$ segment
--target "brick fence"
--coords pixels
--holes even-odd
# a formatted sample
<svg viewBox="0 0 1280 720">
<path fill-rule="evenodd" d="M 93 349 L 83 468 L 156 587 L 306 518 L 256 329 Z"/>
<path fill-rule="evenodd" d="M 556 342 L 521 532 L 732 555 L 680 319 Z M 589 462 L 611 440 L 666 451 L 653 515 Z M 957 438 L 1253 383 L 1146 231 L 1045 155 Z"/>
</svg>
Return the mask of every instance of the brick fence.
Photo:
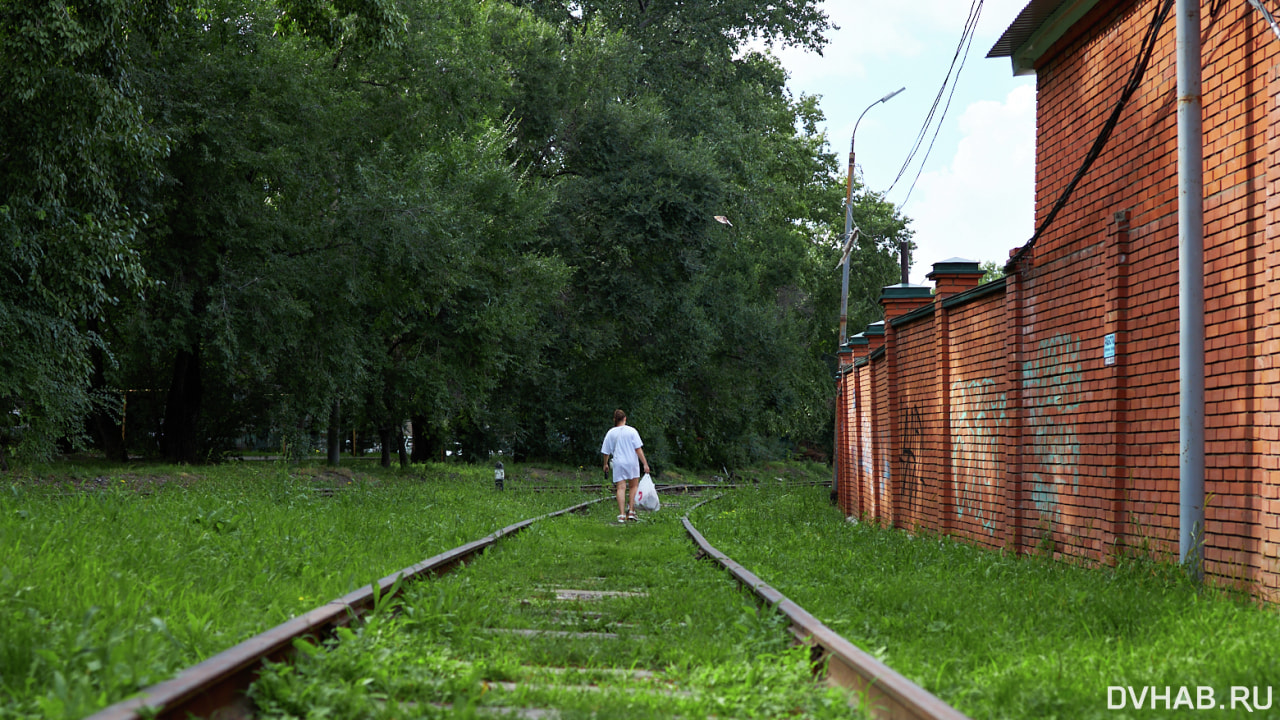
<svg viewBox="0 0 1280 720">
<path fill-rule="evenodd" d="M 881 519 L 901 528 L 928 528 L 983 545 L 1027 552 L 1050 547 L 1062 555 L 1106 562 L 1122 549 L 1176 558 L 1178 547 L 1178 270 L 1175 36 L 1172 20 L 1160 29 L 1149 67 L 1104 149 L 1047 232 L 1012 256 L 1005 279 L 979 287 L 977 266 L 963 261 L 935 264 L 929 287 L 893 286 L 884 291 L 885 322 L 870 326 L 843 347 L 837 463 L 841 505 L 848 514 Z M 1280 41 L 1249 3 L 1205 3 L 1202 8 L 1204 159 L 1206 394 L 1205 571 L 1222 583 L 1243 580 L 1264 596 L 1280 588 L 1280 209 Z M 1076 5 L 1087 9 L 1057 40 L 1037 51 L 1036 215 L 1040 224 L 1077 171 L 1131 71 L 1158 0 L 1093 0 Z"/>
<path fill-rule="evenodd" d="M 837 462 L 839 503 L 846 514 L 913 530 L 928 529 L 982 545 L 1024 552 L 1051 550 L 1060 555 L 1110 563 L 1120 551 L 1176 558 L 1178 545 L 1177 346 L 1134 331 L 1147 318 L 1170 314 L 1164 304 L 1133 306 L 1128 300 L 1128 220 L 1120 214 L 1097 244 L 1079 250 L 1072 259 L 1090 270 L 1064 285 L 1058 267 L 1036 268 L 1027 257 L 1007 278 L 979 286 L 979 264 L 960 260 L 937 264 L 930 276 L 936 287 L 898 285 L 884 289 L 887 322 L 873 324 L 850 339 L 841 352 Z M 1271 455 L 1239 453 L 1231 436 L 1231 415 L 1211 414 L 1207 452 L 1206 571 L 1222 581 L 1248 580 L 1263 593 L 1275 587 L 1274 567 L 1260 542 L 1267 523 L 1259 507 L 1257 483 L 1241 482 L 1242 469 Z"/>
</svg>

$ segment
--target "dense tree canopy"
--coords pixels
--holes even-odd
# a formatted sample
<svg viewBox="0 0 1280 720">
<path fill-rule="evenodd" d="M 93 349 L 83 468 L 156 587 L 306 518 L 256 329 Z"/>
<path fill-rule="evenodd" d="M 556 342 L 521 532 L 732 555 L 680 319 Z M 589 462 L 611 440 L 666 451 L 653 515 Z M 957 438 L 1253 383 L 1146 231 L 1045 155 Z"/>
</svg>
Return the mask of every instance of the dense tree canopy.
<svg viewBox="0 0 1280 720">
<path fill-rule="evenodd" d="M 833 354 L 839 305 L 838 238 L 845 192 L 813 98 L 792 98 L 777 60 L 748 48 L 750 39 L 819 48 L 829 23 L 812 0 L 763 1 L 219 0 L 200 2 L 91 0 L 0 8 L 1 229 L 8 281 L 0 289 L 0 440 L 5 456 L 38 457 L 87 433 L 110 455 L 151 454 L 182 462 L 205 462 L 250 437 L 302 453 L 326 430 L 331 446 L 353 429 L 384 447 L 384 463 L 410 427 L 419 458 L 461 446 L 465 457 L 496 451 L 579 461 L 594 454 L 614 407 L 627 408 L 656 462 L 728 465 L 830 442 Z M 894 207 L 859 191 L 853 210 L 863 233 L 850 305 L 853 325 L 878 318 L 874 297 L 897 276 L 893 248 L 910 234 Z"/>
</svg>

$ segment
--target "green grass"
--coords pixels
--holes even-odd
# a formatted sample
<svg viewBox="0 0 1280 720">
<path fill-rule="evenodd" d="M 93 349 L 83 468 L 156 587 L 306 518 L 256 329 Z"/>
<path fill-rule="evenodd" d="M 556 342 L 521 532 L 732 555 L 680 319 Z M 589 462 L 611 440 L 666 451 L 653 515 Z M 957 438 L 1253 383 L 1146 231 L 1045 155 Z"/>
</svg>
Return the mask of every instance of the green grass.
<svg viewBox="0 0 1280 720">
<path fill-rule="evenodd" d="M 589 515 L 560 518 L 534 526 L 456 573 L 408 587 L 395 615 L 379 617 L 324 647 L 306 647 L 301 663 L 274 667 L 255 685 L 254 696 L 267 718 L 375 718 L 469 716 L 482 706 L 555 708 L 561 718 L 778 717 L 844 718 L 857 716 L 844 692 L 816 685 L 810 670 L 807 648 L 791 646 L 786 619 L 769 609 L 761 609 L 715 563 L 697 560 L 679 521 L 683 499 L 670 498 L 668 507 L 635 525 L 616 526 L 609 504 L 595 505 Z M 556 588 L 642 593 L 590 601 L 557 601 Z M 500 630 L 513 628 L 571 632 L 615 632 L 617 639 L 512 635 Z"/>
<path fill-rule="evenodd" d="M 254 461 L 201 469 L 84 463 L 7 477 L 0 487 L 0 718 L 78 718 L 255 634 L 393 571 L 515 521 L 580 501 L 579 484 L 604 484 L 596 467 L 507 466 L 507 493 L 493 492 L 493 467 L 445 464 L 388 472 L 364 463 L 336 472 Z M 1213 687 L 1220 702 L 1234 685 L 1266 690 L 1280 674 L 1280 619 L 1273 610 L 1191 585 L 1177 569 L 1136 560 L 1101 569 L 986 551 L 953 541 L 844 522 L 822 487 L 782 490 L 778 481 L 825 479 L 823 467 L 777 466 L 741 472 L 760 487 L 735 491 L 699 511 L 693 519 L 709 540 L 853 641 L 972 717 L 1160 718 L 1178 713 L 1107 709 L 1108 687 Z M 366 688 L 368 699 L 317 681 L 333 669 L 281 670 L 290 690 L 337 694 L 322 703 L 364 702 L 379 713 L 418 686 L 463 706 L 508 700 L 494 678 L 547 680 L 528 669 L 534 663 L 659 669 L 667 686 L 690 689 L 693 716 L 723 699 L 746 714 L 766 714 L 748 690 L 761 685 L 784 688 L 764 702 L 815 702 L 796 680 L 805 658 L 779 644 L 777 616 L 757 612 L 713 564 L 692 562 L 672 506 L 635 528 L 608 525 L 616 509 L 606 500 L 589 517 L 538 524 L 464 573 L 413 586 L 402 615 L 380 619 L 355 636 L 375 657 L 396 658 L 420 648 L 421 661 L 352 673 L 345 683 Z M 652 602 L 611 601 L 607 619 L 576 616 L 582 630 L 620 623 L 660 629 L 613 646 L 492 638 L 463 642 L 468 627 L 551 622 L 535 586 L 587 578 L 609 588 L 646 587 Z M 550 697 L 572 708 L 660 716 L 670 698 L 632 697 L 642 682 L 586 670 L 582 676 L 603 684 L 607 699 Z M 706 617 L 717 633 L 677 643 Z M 340 645 L 312 650 L 330 659 L 351 652 Z M 567 492 L 522 493 L 522 489 L 559 485 Z M 352 668 L 369 668 L 365 655 L 355 652 Z"/>
<path fill-rule="evenodd" d="M 256 461 L 200 469 L 92 463 L 53 467 L 7 479 L 0 489 L 0 718 L 79 718 L 275 625 L 388 574 L 517 521 L 581 501 L 582 493 L 552 492 L 493 492 L 493 468 L 459 465 L 417 466 L 408 474 L 362 466 L 357 474 Z"/>
<path fill-rule="evenodd" d="M 1181 714 L 1198 717 L 1238 716 L 1241 712 L 1173 709 L 1179 688 L 1186 685 L 1194 703 L 1197 686 L 1211 686 L 1217 702 L 1227 704 L 1231 686 L 1258 687 L 1262 701 L 1280 676 L 1280 618 L 1273 609 L 1192 584 L 1178 568 L 1130 559 L 1113 568 L 1092 568 L 1036 557 L 1015 557 L 946 539 L 848 523 L 829 503 L 825 487 L 779 491 L 763 484 L 759 490 L 739 490 L 699 510 L 692 520 L 709 541 L 849 639 L 960 710 L 976 718 L 1155 718 Z M 1169 709 L 1108 709 L 1108 686 L 1173 688 Z M 1280 717 L 1279 697 L 1271 709 L 1253 717 Z"/>
</svg>

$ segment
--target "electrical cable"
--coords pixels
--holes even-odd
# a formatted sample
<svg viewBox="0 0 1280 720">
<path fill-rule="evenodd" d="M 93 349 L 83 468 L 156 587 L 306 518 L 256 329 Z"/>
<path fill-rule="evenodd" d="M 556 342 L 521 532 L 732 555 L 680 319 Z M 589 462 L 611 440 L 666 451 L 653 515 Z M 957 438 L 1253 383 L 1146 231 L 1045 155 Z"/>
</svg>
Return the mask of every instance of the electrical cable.
<svg viewBox="0 0 1280 720">
<path fill-rule="evenodd" d="M 1072 195 L 1075 188 L 1105 147 L 1119 120 L 1121 113 L 1141 84 L 1151 57 L 1155 48 L 1159 29 L 1167 18 L 1174 4 L 1174 0 L 1164 0 L 1156 9 L 1139 50 L 1137 61 L 1121 94 L 1077 172 L 1068 184 L 1030 239 L 1007 263 L 1006 267 L 1017 261 L 1033 248 L 1036 242 L 1053 222 Z"/>
<path fill-rule="evenodd" d="M 979 0 L 976 4 L 976 11 L 971 6 L 971 22 L 968 28 L 969 35 L 959 67 L 956 72 L 955 82 L 952 83 L 951 88 L 928 147 L 903 201 L 899 204 L 899 208 L 905 207 L 911 196 L 937 139 L 957 88 L 960 74 L 965 64 L 974 38 L 976 34 L 976 27 L 981 12 L 983 1 Z"/>
<path fill-rule="evenodd" d="M 1276 19 L 1258 0 L 1247 0 L 1251 5 L 1259 11 L 1270 25 L 1279 40 L 1280 38 L 1280 25 L 1278 25 Z"/>
<path fill-rule="evenodd" d="M 888 194 L 905 174 L 924 141 L 926 136 L 949 85 L 952 85 L 952 93 L 954 93 L 952 78 L 953 71 L 958 82 L 957 60 L 963 68 L 962 53 L 967 54 L 967 48 L 971 43 L 977 23 L 977 18 L 984 0 L 972 0 L 968 17 L 947 72 L 930 108 L 914 143 L 895 179 L 883 193 Z M 942 118 L 938 118 L 938 124 L 941 125 Z"/>
<path fill-rule="evenodd" d="M 906 173 L 917 152 L 922 144 L 948 86 L 951 82 L 952 73 L 956 71 L 956 64 L 967 43 L 971 42 L 971 35 L 976 24 L 975 19 L 975 7 L 980 6 L 983 0 L 973 0 L 968 17 L 959 42 L 946 74 L 929 110 L 913 145 L 896 177 L 885 192 L 886 195 Z"/>
</svg>

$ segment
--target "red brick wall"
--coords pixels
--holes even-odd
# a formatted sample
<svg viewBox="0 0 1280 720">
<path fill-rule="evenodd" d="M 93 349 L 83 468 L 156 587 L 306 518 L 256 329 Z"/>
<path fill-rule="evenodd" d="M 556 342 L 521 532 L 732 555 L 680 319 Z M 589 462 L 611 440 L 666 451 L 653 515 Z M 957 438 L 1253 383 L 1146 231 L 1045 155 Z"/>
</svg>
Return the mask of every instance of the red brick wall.
<svg viewBox="0 0 1280 720">
<path fill-rule="evenodd" d="M 985 544 L 1024 551 L 1051 547 L 1062 554 L 1105 561 L 1121 547 L 1177 557 L 1179 448 L 1176 94 L 1173 15 L 1169 16 L 1142 84 L 1103 151 L 1051 228 L 1012 265 L 1005 291 L 967 296 L 909 322 L 893 323 L 891 351 L 854 368 L 848 388 L 860 388 L 863 436 L 849 454 L 866 487 L 892 468 L 883 503 L 865 502 L 862 511 L 910 528 L 916 523 Z M 1216 17 L 1203 5 L 1206 295 L 1206 570 L 1222 580 L 1245 579 L 1262 592 L 1280 588 L 1280 333 L 1280 220 L 1280 43 L 1253 8 L 1244 3 L 1220 3 Z M 1101 3 L 1038 65 L 1037 222 L 1044 218 L 1081 163 L 1128 76 L 1157 0 Z M 1107 336 L 1115 338 L 1114 359 L 1103 357 Z"/>
<path fill-rule="evenodd" d="M 876 517 L 881 515 L 879 495 L 879 487 L 874 470 L 874 447 L 875 437 L 872 424 L 873 413 L 872 406 L 874 399 L 871 366 L 866 366 L 866 371 L 860 371 L 856 365 L 854 378 L 859 395 L 858 426 L 858 443 L 852 448 L 859 479 L 859 491 L 863 502 L 860 508 L 850 508 L 851 514 L 855 510 L 865 515 Z"/>
<path fill-rule="evenodd" d="M 887 352 L 877 360 L 873 362 L 868 369 L 872 376 L 874 398 L 872 404 L 872 434 L 875 439 L 873 446 L 872 481 L 877 487 L 878 496 L 880 500 L 880 513 L 878 517 L 890 524 L 894 524 L 898 503 L 892 484 L 891 465 L 891 435 L 894 418 L 891 414 L 889 402 L 889 380 Z"/>
<path fill-rule="evenodd" d="M 916 526 L 937 527 L 940 496 L 939 478 L 943 464 L 940 451 L 940 400 L 937 393 L 936 367 L 932 353 L 918 350 L 933 347 L 935 337 L 933 317 L 926 318 L 894 329 L 898 352 L 898 406 L 895 413 L 898 433 L 898 448 L 895 459 L 896 497 L 901 500 L 897 525 L 908 529 Z"/>
<path fill-rule="evenodd" d="M 1005 469 L 1003 439 L 1007 421 L 1004 352 L 1005 347 L 1003 294 L 999 293 L 948 311 L 950 371 L 947 387 L 951 417 L 951 434 L 950 462 L 954 491 L 952 526 L 956 535 L 993 547 L 999 544 L 998 527 L 1003 518 L 1003 496 L 1001 491 Z"/>
<path fill-rule="evenodd" d="M 1277 579 L 1261 575 L 1275 552 L 1264 549 L 1263 483 L 1276 449 L 1265 428 L 1274 426 L 1274 383 L 1264 383 L 1259 371 L 1270 365 L 1268 301 L 1274 294 L 1266 271 L 1275 246 L 1268 236 L 1268 145 L 1277 121 L 1274 71 L 1280 46 L 1259 14 L 1246 4 L 1221 4 L 1215 18 L 1204 3 L 1202 20 L 1206 324 L 1206 558 L 1209 571 L 1222 576 L 1242 575 L 1275 588 Z M 1123 530 L 1134 544 L 1151 541 L 1158 552 L 1176 553 L 1178 526 L 1178 339 L 1176 70 L 1173 20 L 1166 24 L 1143 84 L 1107 148 L 1077 190 L 1066 215 L 1034 248 L 1037 280 L 1055 272 L 1044 264 L 1080 251 L 1093 239 L 1107 236 L 1107 225 L 1118 211 L 1128 213 L 1129 228 L 1125 291 L 1117 294 L 1117 311 L 1124 316 L 1119 348 L 1125 359 L 1120 386 L 1126 421 L 1118 434 L 1124 445 L 1125 488 L 1129 501 Z M 1038 214 L 1043 215 L 1078 164 L 1078 149 L 1088 145 L 1099 118 L 1072 121 L 1081 105 L 1108 106 L 1136 54 L 1138 43 L 1156 3 L 1150 1 L 1109 4 L 1113 9 L 1096 12 L 1091 31 L 1049 52 L 1039 69 Z M 1079 283 L 1106 288 L 1106 278 L 1094 275 Z M 1106 457 L 1090 457 L 1088 465 L 1106 465 Z M 1105 419 L 1106 406 L 1093 411 Z M 1081 91 L 1084 80 L 1097 84 Z"/>
</svg>

